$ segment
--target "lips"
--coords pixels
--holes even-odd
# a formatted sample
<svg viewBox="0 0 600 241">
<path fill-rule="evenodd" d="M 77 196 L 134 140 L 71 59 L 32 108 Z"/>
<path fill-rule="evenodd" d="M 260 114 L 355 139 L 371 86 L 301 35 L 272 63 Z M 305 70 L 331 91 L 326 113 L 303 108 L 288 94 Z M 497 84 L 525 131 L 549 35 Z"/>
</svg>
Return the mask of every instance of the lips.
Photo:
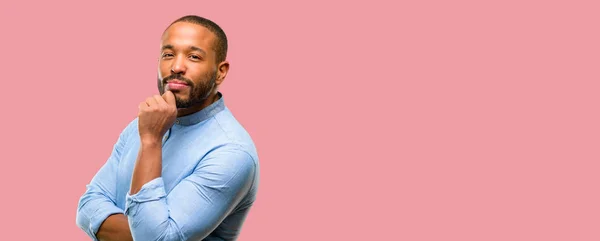
<svg viewBox="0 0 600 241">
<path fill-rule="evenodd" d="M 169 84 L 173 83 L 172 84 L 182 85 L 186 85 L 186 86 L 188 85 L 187 82 L 175 79 L 174 80 L 170 80 L 166 82 Z"/>
<path fill-rule="evenodd" d="M 187 82 L 176 79 L 171 80 L 167 81 L 167 89 L 173 91 L 178 91 L 183 90 L 189 87 L 187 83 Z"/>
</svg>

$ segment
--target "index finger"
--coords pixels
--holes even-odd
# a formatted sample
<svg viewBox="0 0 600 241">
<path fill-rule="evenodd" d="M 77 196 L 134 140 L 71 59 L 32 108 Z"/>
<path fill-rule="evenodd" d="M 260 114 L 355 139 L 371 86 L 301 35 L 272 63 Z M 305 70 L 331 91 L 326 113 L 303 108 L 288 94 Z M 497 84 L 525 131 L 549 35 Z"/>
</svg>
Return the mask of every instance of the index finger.
<svg viewBox="0 0 600 241">
<path fill-rule="evenodd" d="M 168 105 L 176 106 L 176 100 L 174 95 L 175 94 L 170 91 L 166 91 L 163 95 L 162 97 Z"/>
<path fill-rule="evenodd" d="M 159 105 L 166 104 L 165 100 L 159 95 L 153 95 L 153 97 Z"/>
</svg>

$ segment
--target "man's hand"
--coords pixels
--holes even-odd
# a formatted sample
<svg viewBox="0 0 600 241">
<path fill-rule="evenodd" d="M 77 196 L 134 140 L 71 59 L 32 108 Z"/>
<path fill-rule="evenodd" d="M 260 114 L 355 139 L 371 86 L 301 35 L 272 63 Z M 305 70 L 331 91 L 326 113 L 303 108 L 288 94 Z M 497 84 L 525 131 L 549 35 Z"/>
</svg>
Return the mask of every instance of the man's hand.
<svg viewBox="0 0 600 241">
<path fill-rule="evenodd" d="M 161 96 L 157 95 L 147 98 L 145 102 L 140 103 L 138 117 L 138 126 L 140 138 L 143 141 L 160 141 L 170 127 L 172 127 L 177 115 L 176 101 L 174 95 L 171 91 L 167 91 Z"/>
</svg>

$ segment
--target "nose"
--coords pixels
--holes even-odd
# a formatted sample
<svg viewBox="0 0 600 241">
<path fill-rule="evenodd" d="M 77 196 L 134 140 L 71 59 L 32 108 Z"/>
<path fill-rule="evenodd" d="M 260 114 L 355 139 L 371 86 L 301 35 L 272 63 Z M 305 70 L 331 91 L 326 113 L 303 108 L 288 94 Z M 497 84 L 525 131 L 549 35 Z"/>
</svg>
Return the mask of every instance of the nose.
<svg viewBox="0 0 600 241">
<path fill-rule="evenodd" d="M 184 60 L 180 57 L 177 57 L 173 63 L 171 67 L 171 73 L 174 74 L 185 74 L 186 68 Z"/>
</svg>

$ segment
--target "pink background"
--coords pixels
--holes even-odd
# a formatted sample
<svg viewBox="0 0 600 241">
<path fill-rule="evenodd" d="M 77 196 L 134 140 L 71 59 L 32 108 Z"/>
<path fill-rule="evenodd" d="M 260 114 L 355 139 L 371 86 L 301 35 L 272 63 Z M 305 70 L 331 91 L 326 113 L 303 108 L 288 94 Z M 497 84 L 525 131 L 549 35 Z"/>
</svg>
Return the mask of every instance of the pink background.
<svg viewBox="0 0 600 241">
<path fill-rule="evenodd" d="M 0 180 L 3 240 L 89 240 L 75 225 L 76 203 L 94 173 L 105 162 L 120 131 L 136 115 L 138 102 L 157 92 L 155 79 L 160 34 L 171 21 L 185 14 L 199 14 L 218 22 L 229 36 L 231 70 L 222 89 L 229 107 L 252 135 L 259 149 L 262 177 L 258 200 L 246 223 L 239 240 L 600 240 L 599 147 L 600 16 L 597 1 L 422 1 L 364 1 L 360 2 L 282 1 L 164 1 L 160 3 L 121 1 L 3 1 L 0 5 L 2 105 L 2 162 Z"/>
</svg>

